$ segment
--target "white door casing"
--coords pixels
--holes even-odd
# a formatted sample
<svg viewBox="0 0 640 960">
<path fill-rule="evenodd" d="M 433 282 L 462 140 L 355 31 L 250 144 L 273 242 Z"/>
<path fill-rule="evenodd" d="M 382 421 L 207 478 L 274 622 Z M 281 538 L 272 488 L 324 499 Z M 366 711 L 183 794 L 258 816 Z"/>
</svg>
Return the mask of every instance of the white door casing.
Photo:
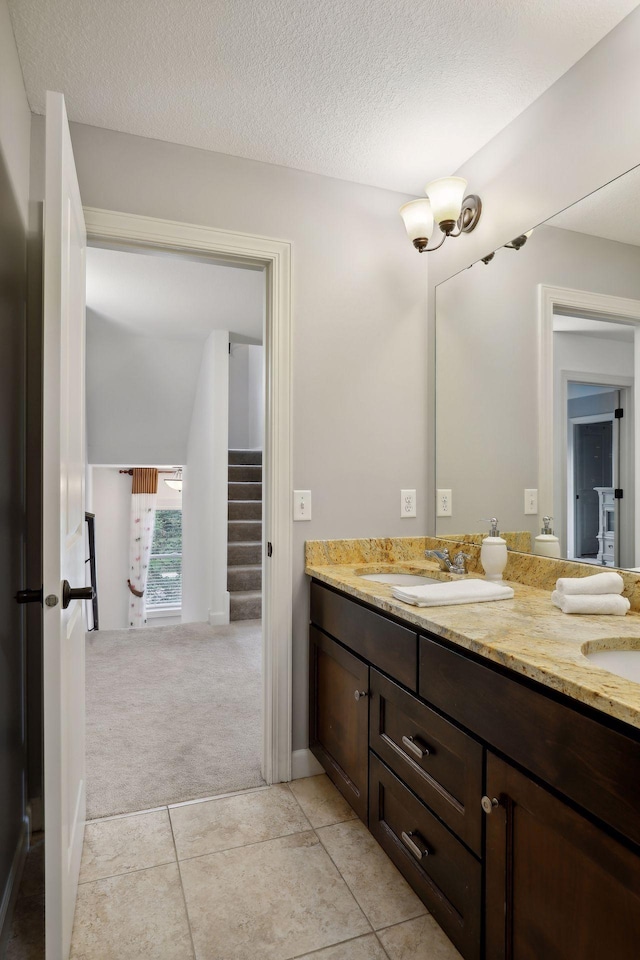
<svg viewBox="0 0 640 960">
<path fill-rule="evenodd" d="M 263 475 L 265 493 L 263 523 L 263 757 L 262 774 L 267 783 L 291 780 L 292 754 L 292 536 L 291 501 L 291 246 L 289 242 L 156 218 L 86 207 L 84 211 L 88 237 L 97 242 L 194 253 L 217 260 L 264 267 L 266 276 L 265 345 L 265 452 Z M 269 542 L 273 545 L 272 555 L 268 557 L 266 547 Z"/>
<path fill-rule="evenodd" d="M 63 95 L 46 92 L 46 172 L 44 213 L 43 374 L 43 573 L 44 739 L 46 960 L 67 960 L 70 946 L 85 822 L 85 624 L 81 601 L 74 600 L 63 610 L 62 581 L 66 579 L 73 588 L 85 585 L 84 543 L 85 403 L 84 397 L 86 232 Z"/>
</svg>

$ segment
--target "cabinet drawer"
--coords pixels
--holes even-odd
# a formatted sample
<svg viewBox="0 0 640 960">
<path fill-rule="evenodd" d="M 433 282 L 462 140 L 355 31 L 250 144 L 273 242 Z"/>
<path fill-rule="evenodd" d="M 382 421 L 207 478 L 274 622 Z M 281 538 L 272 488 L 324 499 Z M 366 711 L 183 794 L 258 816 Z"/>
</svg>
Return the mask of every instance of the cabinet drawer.
<svg viewBox="0 0 640 960">
<path fill-rule="evenodd" d="M 321 763 L 329 776 L 365 824 L 368 816 L 368 706 L 366 697 L 355 698 L 355 693 L 369 690 L 369 669 L 367 665 L 317 629 L 310 626 L 310 749 Z"/>
<path fill-rule="evenodd" d="M 372 833 L 424 902 L 434 917 L 467 960 L 480 960 L 481 865 L 471 854 L 372 752 L 370 756 L 370 803 L 369 826 Z"/>
<path fill-rule="evenodd" d="M 540 779 L 636 843 L 640 843 L 640 803 L 638 787 L 640 780 L 640 742 L 571 705 L 528 686 L 449 648 L 428 637 L 420 637 L 420 695 Z"/>
<path fill-rule="evenodd" d="M 372 669 L 370 680 L 370 746 L 453 831 L 479 856 L 481 851 L 482 817 L 481 813 L 483 749 L 482 745 L 378 672 Z"/>
<path fill-rule="evenodd" d="M 417 634 L 384 617 L 377 614 L 352 599 L 340 595 L 315 582 L 311 583 L 311 621 L 368 661 L 393 677 L 413 691 L 417 689 Z"/>
</svg>

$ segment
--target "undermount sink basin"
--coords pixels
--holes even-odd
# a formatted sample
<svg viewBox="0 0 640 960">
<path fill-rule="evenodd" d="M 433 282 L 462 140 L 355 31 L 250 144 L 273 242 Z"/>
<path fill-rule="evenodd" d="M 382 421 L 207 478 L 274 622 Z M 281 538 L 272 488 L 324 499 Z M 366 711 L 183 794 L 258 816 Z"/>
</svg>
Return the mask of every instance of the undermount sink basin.
<svg viewBox="0 0 640 960">
<path fill-rule="evenodd" d="M 419 575 L 396 573 L 374 573 L 370 574 L 360 575 L 360 579 L 397 586 L 416 586 L 439 583 L 440 581 L 436 579 Z"/>
<path fill-rule="evenodd" d="M 600 642 L 583 644 L 583 653 L 591 664 L 616 675 L 633 681 L 640 684 L 640 641 L 625 638 L 616 645 L 614 641 L 610 645 Z"/>
</svg>

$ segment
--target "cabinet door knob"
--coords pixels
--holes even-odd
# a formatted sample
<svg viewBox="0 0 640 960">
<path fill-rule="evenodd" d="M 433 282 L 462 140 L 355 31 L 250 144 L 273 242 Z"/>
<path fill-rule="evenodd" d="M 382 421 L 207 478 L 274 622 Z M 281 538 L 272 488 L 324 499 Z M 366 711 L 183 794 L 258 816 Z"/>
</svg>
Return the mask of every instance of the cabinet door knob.
<svg viewBox="0 0 640 960">
<path fill-rule="evenodd" d="M 368 691 L 362 691 L 356 690 L 354 693 L 354 697 L 356 701 L 358 701 L 362 698 L 364 698 L 368 696 Z"/>
<path fill-rule="evenodd" d="M 483 811 L 487 814 L 491 814 L 495 807 L 499 806 L 499 800 L 495 798 L 491 798 L 485 795 L 481 800 L 481 806 Z"/>
<path fill-rule="evenodd" d="M 408 833 L 402 830 L 401 837 L 403 842 L 417 860 L 421 860 L 429 854 L 429 851 L 423 839 L 417 831 L 411 831 Z"/>
<path fill-rule="evenodd" d="M 430 751 L 420 738 L 411 736 L 408 737 L 403 735 L 402 738 L 402 743 L 406 749 L 419 759 L 423 759 L 425 757 L 430 755 Z"/>
</svg>

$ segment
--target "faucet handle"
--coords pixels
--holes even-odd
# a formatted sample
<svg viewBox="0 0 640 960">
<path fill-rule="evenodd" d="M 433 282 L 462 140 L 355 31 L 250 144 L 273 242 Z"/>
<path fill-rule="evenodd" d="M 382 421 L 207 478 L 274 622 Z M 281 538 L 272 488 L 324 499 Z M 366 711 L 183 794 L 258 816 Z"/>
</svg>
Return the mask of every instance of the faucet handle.
<svg viewBox="0 0 640 960">
<path fill-rule="evenodd" d="M 455 572 L 465 574 L 467 573 L 466 561 L 472 558 L 470 555 L 461 550 L 454 555 L 452 572 Z"/>
</svg>

